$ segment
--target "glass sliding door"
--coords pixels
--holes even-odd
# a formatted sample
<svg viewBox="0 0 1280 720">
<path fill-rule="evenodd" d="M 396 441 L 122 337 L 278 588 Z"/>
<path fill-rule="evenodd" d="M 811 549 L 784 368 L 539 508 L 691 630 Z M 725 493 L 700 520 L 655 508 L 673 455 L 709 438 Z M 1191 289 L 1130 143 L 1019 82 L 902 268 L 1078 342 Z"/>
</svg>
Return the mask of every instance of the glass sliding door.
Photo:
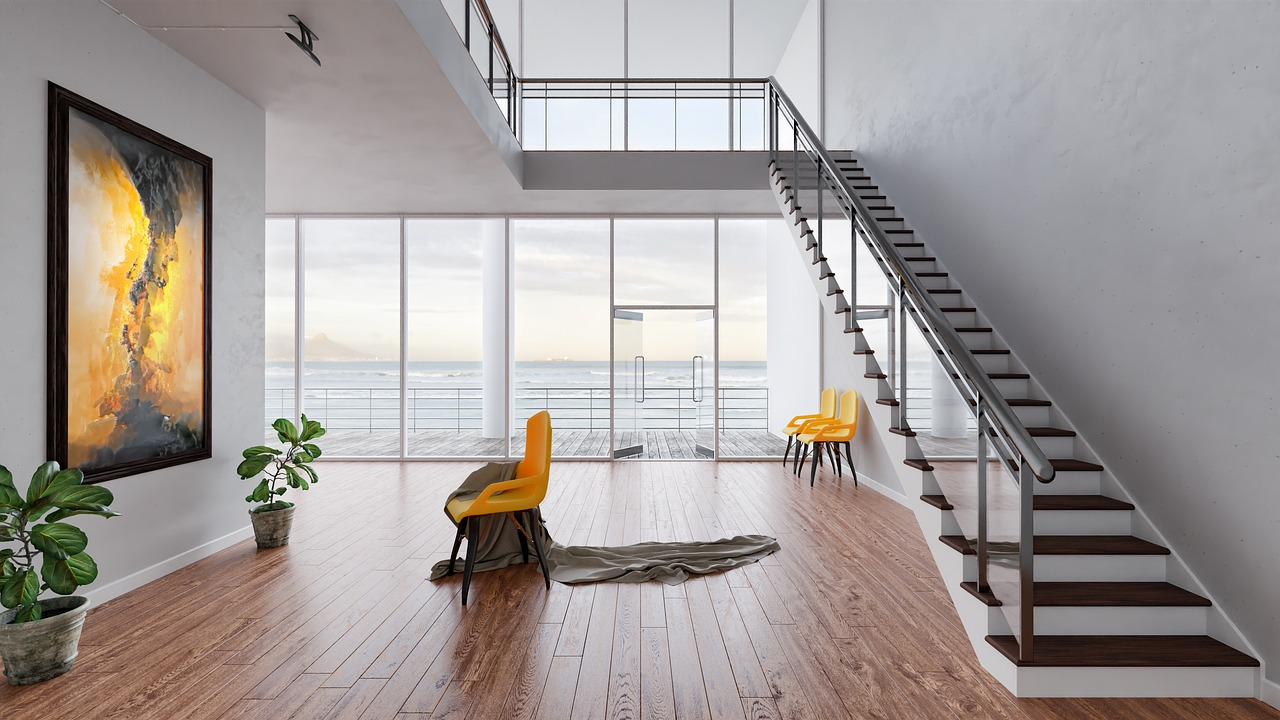
<svg viewBox="0 0 1280 720">
<path fill-rule="evenodd" d="M 553 454 L 558 457 L 606 458 L 610 456 L 610 220 L 606 218 L 513 218 L 510 222 L 512 253 L 512 336 L 513 358 L 511 396 L 513 421 L 511 447 L 513 457 L 523 454 L 525 423 L 530 415 L 546 408 L 551 414 L 553 425 Z"/>
<path fill-rule="evenodd" d="M 304 250 L 305 331 L 302 411 L 328 428 L 324 446 L 326 457 L 400 457 L 400 220 L 396 218 L 303 218 L 300 228 Z"/>
<path fill-rule="evenodd" d="M 614 413 L 613 453 L 616 459 L 710 459 L 714 457 L 716 404 L 715 381 L 715 316 L 713 308 L 628 307 L 614 309 L 613 405 Z"/>
<path fill-rule="evenodd" d="M 614 336 L 613 383 L 614 441 L 613 458 L 623 458 L 637 456 L 645 453 L 642 413 L 642 407 L 646 399 L 643 312 L 615 309 L 613 313 Z"/>
<path fill-rule="evenodd" d="M 507 424 L 506 359 L 506 221 L 501 218 L 407 218 L 404 227 L 405 237 L 407 342 L 406 413 L 407 455 L 417 457 L 503 457 L 506 451 Z"/>
</svg>

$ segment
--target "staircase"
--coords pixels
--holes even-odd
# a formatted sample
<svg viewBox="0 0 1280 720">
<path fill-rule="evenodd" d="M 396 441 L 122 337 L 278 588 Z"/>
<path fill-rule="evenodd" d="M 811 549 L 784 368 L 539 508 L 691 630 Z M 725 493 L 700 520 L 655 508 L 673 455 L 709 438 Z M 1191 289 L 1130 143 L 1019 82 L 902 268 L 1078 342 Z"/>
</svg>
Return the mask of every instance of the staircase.
<svg viewBox="0 0 1280 720">
<path fill-rule="evenodd" d="M 1098 464 L 1082 434 L 1063 416 L 921 239 L 917 237 L 855 157 L 823 150 L 779 88 L 770 177 L 779 207 L 807 259 L 827 310 L 843 317 L 852 362 L 865 364 L 864 383 L 856 388 L 876 403 L 865 404 L 887 450 L 902 461 L 899 476 L 977 654 L 990 672 L 1018 696 L 1257 696 L 1260 674 L 1247 645 L 1104 466 Z M 895 368 L 880 363 L 894 348 L 871 347 L 839 278 L 845 277 L 822 252 L 833 242 L 874 244 L 869 235 L 857 233 L 819 242 L 819 217 L 828 222 L 866 212 L 901 256 L 902 264 L 882 252 L 875 259 L 891 283 L 898 284 L 897 267 L 912 273 L 945 318 L 1051 467 L 1051 482 L 1034 482 L 1024 463 L 1020 476 L 994 452 L 985 463 L 1002 481 L 986 481 L 985 521 L 1009 524 L 1023 501 L 1032 537 L 1005 534 L 989 553 L 1015 561 L 1025 549 L 1024 566 L 1011 570 L 991 564 L 981 573 L 977 539 L 979 464 L 976 460 L 927 458 L 890 381 Z M 984 423 L 989 445 L 1009 448 L 1009 439 Z M 790 133 L 799 150 L 778 149 L 778 137 Z M 919 323 L 926 310 L 910 306 L 901 316 Z M 860 202 L 840 197 L 846 188 L 855 192 Z M 1024 639 L 1018 633 L 1022 626 L 1034 628 Z M 1022 498 L 1022 485 L 1035 487 Z M 942 341 L 936 325 L 933 341 Z M 951 372 L 957 383 L 964 372 Z"/>
</svg>

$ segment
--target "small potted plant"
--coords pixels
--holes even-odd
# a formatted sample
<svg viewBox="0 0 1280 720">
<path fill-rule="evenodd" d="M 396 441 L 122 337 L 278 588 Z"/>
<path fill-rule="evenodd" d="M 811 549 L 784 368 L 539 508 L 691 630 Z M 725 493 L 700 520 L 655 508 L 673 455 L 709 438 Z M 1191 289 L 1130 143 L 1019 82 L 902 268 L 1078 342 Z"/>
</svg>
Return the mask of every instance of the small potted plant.
<svg viewBox="0 0 1280 720">
<path fill-rule="evenodd" d="M 246 497 L 246 501 L 259 504 L 249 511 L 258 548 L 277 548 L 288 543 L 294 510 L 293 503 L 281 499 L 289 488 L 305 490 L 318 481 L 317 473 L 310 463 L 321 455 L 321 449 L 312 442 L 326 433 L 319 422 L 309 419 L 303 413 L 300 428 L 286 418 L 279 418 L 272 424 L 284 449 L 262 446 L 250 447 L 243 452 L 244 459 L 237 469 L 238 476 L 245 479 L 261 476 L 253 492 Z"/>
<path fill-rule="evenodd" d="M 50 461 L 38 466 L 24 496 L 16 489 L 10 471 L 0 465 L 0 602 L 7 610 L 0 614 L 0 653 L 10 685 L 28 685 L 50 679 L 70 670 L 78 652 L 78 639 L 90 603 L 87 597 L 72 595 L 78 587 L 92 583 L 98 575 L 97 565 L 85 551 L 88 536 L 80 529 L 62 520 L 72 516 L 89 514 L 107 517 L 119 515 L 108 507 L 114 500 L 112 493 L 102 486 L 83 485 L 84 474 L 77 468 L 61 470 L 57 462 Z M 38 598 L 44 589 L 66 597 Z"/>
</svg>

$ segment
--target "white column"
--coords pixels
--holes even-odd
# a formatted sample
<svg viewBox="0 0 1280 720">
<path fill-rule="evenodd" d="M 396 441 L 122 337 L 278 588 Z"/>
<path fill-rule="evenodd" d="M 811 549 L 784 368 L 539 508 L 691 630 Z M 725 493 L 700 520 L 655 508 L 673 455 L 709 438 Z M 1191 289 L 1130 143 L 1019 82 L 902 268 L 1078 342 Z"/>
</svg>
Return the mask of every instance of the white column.
<svg viewBox="0 0 1280 720">
<path fill-rule="evenodd" d="M 483 321 L 482 336 L 482 435 L 486 438 L 505 438 L 505 413 L 507 397 L 505 356 L 506 350 L 506 260 L 505 222 L 498 220 L 485 220 L 482 226 L 481 246 L 482 250 Z"/>
</svg>

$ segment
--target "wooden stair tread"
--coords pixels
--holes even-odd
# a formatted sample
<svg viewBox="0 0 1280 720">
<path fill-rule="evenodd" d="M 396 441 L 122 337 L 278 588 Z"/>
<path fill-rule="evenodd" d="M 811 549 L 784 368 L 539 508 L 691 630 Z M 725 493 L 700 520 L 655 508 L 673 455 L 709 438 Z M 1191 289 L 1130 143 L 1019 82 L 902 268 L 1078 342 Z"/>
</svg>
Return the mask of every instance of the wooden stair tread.
<svg viewBox="0 0 1280 720">
<path fill-rule="evenodd" d="M 1039 607 L 1206 607 L 1211 605 L 1209 599 L 1167 582 L 1037 582 L 1034 586 L 1034 604 Z"/>
<path fill-rule="evenodd" d="M 1075 431 L 1059 428 L 1036 426 L 1026 428 L 1029 434 L 1033 437 L 1076 437 Z"/>
<path fill-rule="evenodd" d="M 876 403 L 881 405 L 892 406 L 890 407 L 897 406 L 900 404 L 898 400 L 891 398 L 887 399 L 877 399 Z"/>
<path fill-rule="evenodd" d="M 1081 471 L 1085 472 L 1100 471 L 1104 469 L 1103 466 L 1090 462 L 1074 459 L 1050 459 L 1055 471 Z"/>
<path fill-rule="evenodd" d="M 936 257 L 932 256 L 917 256 L 913 257 L 904 257 L 904 260 L 909 261 L 907 262 L 916 261 L 929 262 L 936 261 Z"/>
<path fill-rule="evenodd" d="M 1026 373 L 987 373 L 988 378 L 993 380 L 1002 379 L 1016 380 L 1025 379 L 1030 379 L 1030 375 Z M 953 378 L 960 378 L 959 374 L 955 373 L 951 373 Z"/>
<path fill-rule="evenodd" d="M 1035 555 L 1167 555 L 1171 553 L 1168 549 L 1133 536 L 1109 536 L 1095 535 L 1089 536 L 1044 535 L 1035 537 Z M 963 536 L 955 535 L 940 536 L 940 540 L 963 554 L 972 555 L 976 552 L 969 540 Z"/>
<path fill-rule="evenodd" d="M 1208 599 L 1169 583 L 1161 582 L 1036 582 L 1034 586 L 1033 606 L 1038 607 L 1207 607 L 1212 605 Z M 991 608 L 1004 605 L 989 588 L 986 592 L 979 590 L 976 582 L 963 582 L 961 587 Z"/>
<path fill-rule="evenodd" d="M 1259 661 L 1208 636 L 1113 635 L 1091 636 L 1063 636 L 1046 635 L 1034 637 L 1034 659 L 1026 662 L 1018 660 L 1017 642 L 1013 636 L 987 636 L 986 640 L 1010 660 L 1023 667 L 1258 667 Z"/>
<path fill-rule="evenodd" d="M 1006 403 L 1011 407 L 1047 407 L 1052 405 L 1052 402 L 1047 400 L 1026 398 L 1006 398 Z M 972 399 L 968 402 L 971 406 L 976 403 Z"/>
<path fill-rule="evenodd" d="M 1012 353 L 1009 349 L 970 349 L 970 352 L 975 355 L 1007 355 Z"/>
<path fill-rule="evenodd" d="M 1120 511 L 1126 511 L 1135 509 L 1132 504 L 1122 500 L 1101 495 L 1053 495 L 1043 494 L 1034 496 L 1033 504 L 1034 510 L 1059 511 L 1089 511 L 1093 510 Z"/>
<path fill-rule="evenodd" d="M 939 309 L 944 313 L 975 313 L 977 312 L 976 308 L 968 307 L 944 307 Z M 988 328 L 986 331 L 990 331 Z"/>
<path fill-rule="evenodd" d="M 877 379 L 882 380 L 888 377 L 883 373 L 865 373 L 863 378 L 872 379 Z"/>
<path fill-rule="evenodd" d="M 927 460 L 922 459 L 908 458 L 903 461 L 904 464 L 915 469 L 927 472 L 934 470 L 933 466 L 929 464 Z"/>
<path fill-rule="evenodd" d="M 959 294 L 962 292 L 960 289 L 948 288 L 944 288 L 940 289 L 928 289 L 927 292 L 933 294 Z"/>
<path fill-rule="evenodd" d="M 1132 504 L 1121 500 L 1100 495 L 1036 495 L 1033 499 L 1033 509 L 1043 511 L 1092 511 L 1096 510 L 1113 511 L 1127 511 L 1135 509 Z M 922 500 L 942 510 L 953 510 L 954 508 L 946 499 L 945 494 L 921 495 Z"/>
</svg>

